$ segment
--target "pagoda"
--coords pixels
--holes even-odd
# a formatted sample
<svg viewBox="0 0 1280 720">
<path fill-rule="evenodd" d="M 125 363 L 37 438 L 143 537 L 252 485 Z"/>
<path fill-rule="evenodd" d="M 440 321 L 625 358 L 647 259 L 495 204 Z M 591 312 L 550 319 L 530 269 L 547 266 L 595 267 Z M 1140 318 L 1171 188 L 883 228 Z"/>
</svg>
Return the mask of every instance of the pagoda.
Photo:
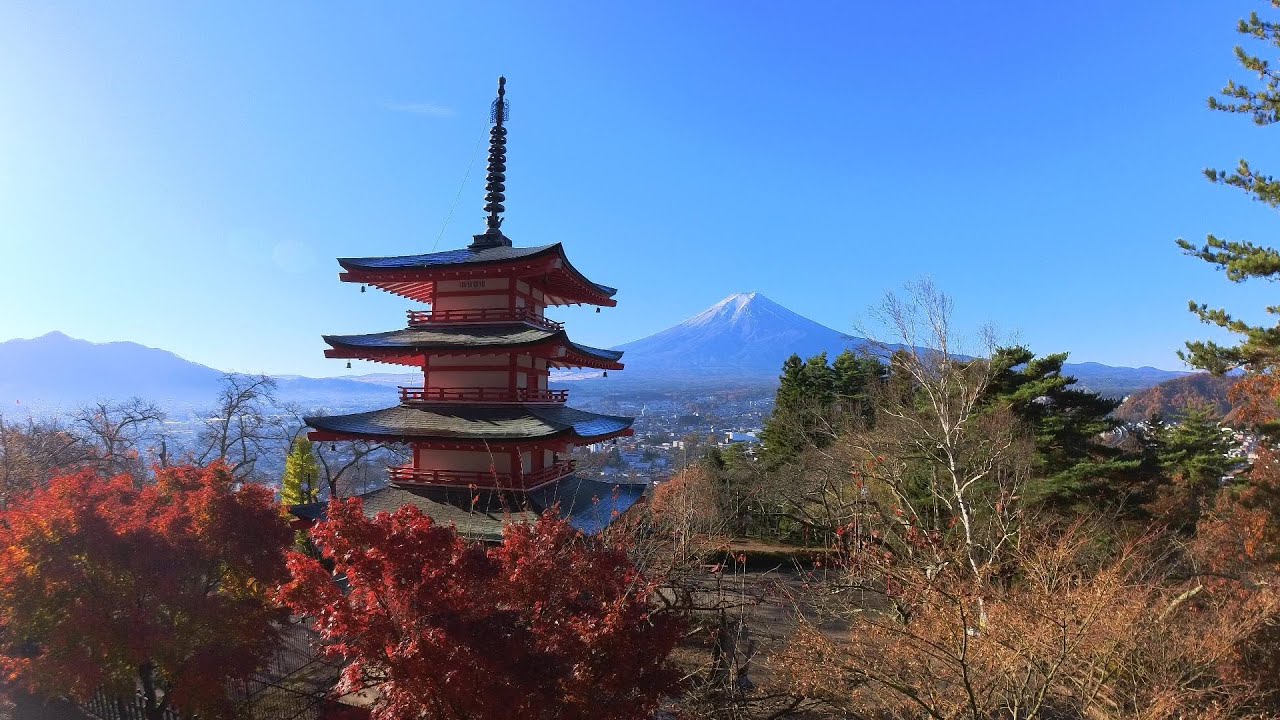
<svg viewBox="0 0 1280 720">
<path fill-rule="evenodd" d="M 497 98 L 492 105 L 485 201 L 486 229 L 464 248 L 418 255 L 339 259 L 341 281 L 368 285 L 431 307 L 408 310 L 405 328 L 372 334 L 324 336 L 326 357 L 375 361 L 421 369 L 422 385 L 399 388 L 399 405 L 367 412 L 305 418 L 312 441 L 333 442 L 361 440 L 408 445 L 412 453 L 409 463 L 389 469 L 389 486 L 363 495 L 368 514 L 414 504 L 440 522 L 452 523 L 472 536 L 498 537 L 503 522 L 527 520 L 553 507 L 583 532 L 597 532 L 642 497 L 644 485 L 611 483 L 576 475 L 570 452 L 576 446 L 631 435 L 633 418 L 591 413 L 566 406 L 567 391 L 548 388 L 551 368 L 622 369 L 621 352 L 590 347 L 571 341 L 562 324 L 545 316 L 548 307 L 575 305 L 615 306 L 616 289 L 591 281 L 570 263 L 561 243 L 519 248 L 503 233 L 508 108 L 504 78 L 499 78 Z M 299 505 L 293 512 L 305 519 L 316 519 L 323 508 Z"/>
</svg>

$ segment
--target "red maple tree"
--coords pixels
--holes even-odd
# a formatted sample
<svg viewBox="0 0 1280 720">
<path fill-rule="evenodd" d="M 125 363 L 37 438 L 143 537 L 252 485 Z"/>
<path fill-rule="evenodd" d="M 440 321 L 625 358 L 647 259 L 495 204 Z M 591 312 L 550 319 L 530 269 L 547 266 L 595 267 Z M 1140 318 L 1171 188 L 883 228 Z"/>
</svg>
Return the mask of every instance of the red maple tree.
<svg viewBox="0 0 1280 720">
<path fill-rule="evenodd" d="M 311 529 L 311 536 L 333 567 L 332 573 L 316 560 L 295 552 L 288 561 L 294 579 L 282 589 L 281 599 L 297 614 L 313 618 L 330 654 L 348 662 L 338 692 L 376 687 L 379 698 L 373 713 L 378 720 L 403 720 L 425 716 L 453 720 L 478 720 L 494 718 L 627 719 L 648 717 L 675 679 L 665 662 L 681 631 L 677 618 L 653 612 L 653 589 L 621 551 L 580 535 L 563 521 L 546 514 L 533 525 L 514 524 L 505 529 L 503 543 L 487 549 L 460 536 L 454 528 L 438 525 L 412 505 L 368 519 L 358 498 L 331 502 L 327 521 Z"/>
<path fill-rule="evenodd" d="M 227 682 L 254 672 L 277 642 L 273 624 L 284 614 L 270 599 L 270 589 L 286 579 L 284 552 L 292 537 L 267 488 L 237 484 L 223 466 L 179 467 L 157 471 L 156 482 L 139 488 L 128 475 L 106 480 L 89 471 L 52 479 L 48 486 L 21 497 L 0 514 L 0 678 L 32 693 L 86 699 L 101 687 L 123 698 L 141 690 L 147 718 L 160 718 L 170 706 L 211 719 L 227 714 Z"/>
</svg>

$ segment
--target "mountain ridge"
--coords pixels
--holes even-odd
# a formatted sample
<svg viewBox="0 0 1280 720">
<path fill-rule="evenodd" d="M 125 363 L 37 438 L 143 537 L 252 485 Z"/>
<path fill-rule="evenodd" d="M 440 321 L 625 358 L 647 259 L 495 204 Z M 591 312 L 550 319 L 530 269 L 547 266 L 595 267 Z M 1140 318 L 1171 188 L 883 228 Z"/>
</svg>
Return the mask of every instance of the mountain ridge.
<svg viewBox="0 0 1280 720">
<path fill-rule="evenodd" d="M 784 360 L 792 354 L 807 358 L 825 351 L 831 359 L 846 349 L 863 350 L 868 340 L 843 333 L 804 317 L 757 292 L 735 293 L 667 329 L 615 347 L 624 351 L 625 370 L 605 381 L 596 370 L 553 374 L 552 381 L 617 394 L 643 384 L 692 388 L 722 385 L 775 383 Z M 212 403 L 225 372 L 186 359 L 170 351 L 129 341 L 91 342 L 54 331 L 35 338 L 0 341 L 0 404 L 73 406 L 101 398 L 145 397 L 153 400 L 203 406 Z M 311 406 L 372 406 L 391 402 L 388 388 L 421 382 L 413 373 L 381 373 L 314 378 L 297 375 L 275 375 L 282 399 Z M 1089 389 L 1118 398 L 1188 373 L 1148 367 L 1131 368 L 1088 362 L 1064 365 L 1064 372 L 1075 376 Z"/>
<path fill-rule="evenodd" d="M 0 342 L 0 405 L 26 408 L 65 409 L 99 400 L 120 400 L 138 396 L 168 406 L 205 407 L 214 402 L 223 378 L 229 373 L 186 359 L 173 352 L 130 341 L 95 342 L 71 337 L 60 331 L 53 331 L 34 338 L 18 338 Z M 336 396 L 344 396 L 355 402 L 373 400 L 384 393 L 378 386 L 351 378 L 315 378 L 293 375 L 275 376 L 278 397 L 288 402 L 324 404 Z"/>
</svg>

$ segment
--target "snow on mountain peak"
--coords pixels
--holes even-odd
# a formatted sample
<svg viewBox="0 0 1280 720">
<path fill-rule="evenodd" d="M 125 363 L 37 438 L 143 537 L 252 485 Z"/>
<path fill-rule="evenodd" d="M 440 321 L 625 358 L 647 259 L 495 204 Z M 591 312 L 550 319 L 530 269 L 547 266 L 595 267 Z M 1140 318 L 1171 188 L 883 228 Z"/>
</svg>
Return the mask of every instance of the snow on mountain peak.
<svg viewBox="0 0 1280 720">
<path fill-rule="evenodd" d="M 851 338 L 797 314 L 755 291 L 732 294 L 698 314 L 658 334 L 621 346 L 627 353 L 623 361 L 638 372 L 688 372 L 689 368 L 745 371 L 758 375 L 772 375 L 790 353 L 797 352 L 806 357 L 822 351 L 837 353 L 851 344 Z"/>
</svg>

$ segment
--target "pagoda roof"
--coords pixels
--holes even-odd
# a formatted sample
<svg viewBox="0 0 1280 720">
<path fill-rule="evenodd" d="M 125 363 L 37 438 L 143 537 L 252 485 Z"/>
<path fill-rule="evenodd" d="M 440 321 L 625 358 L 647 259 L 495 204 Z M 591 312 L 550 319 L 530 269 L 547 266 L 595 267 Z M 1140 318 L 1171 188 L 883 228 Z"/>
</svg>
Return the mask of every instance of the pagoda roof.
<svg viewBox="0 0 1280 720">
<path fill-rule="evenodd" d="M 388 486 L 360 495 L 367 516 L 373 517 L 383 512 L 392 512 L 406 505 L 413 505 L 438 523 L 455 526 L 464 536 L 487 541 L 500 541 L 504 525 L 514 522 L 529 523 L 554 506 L 571 526 L 586 534 L 597 534 L 642 498 L 647 485 L 639 483 L 614 483 L 571 475 L 537 490 L 525 492 L 462 488 Z M 324 520 L 327 503 L 319 502 L 290 507 L 291 514 L 309 521 Z"/>
<path fill-rule="evenodd" d="M 420 357 L 425 354 L 446 354 L 471 355 L 498 352 L 511 349 L 546 349 L 539 354 L 555 365 L 570 367 L 602 367 L 606 369 L 623 369 L 619 361 L 624 351 L 595 348 L 570 341 L 565 331 L 532 326 L 526 323 L 503 323 L 479 325 L 442 325 L 434 327 L 413 327 L 387 332 L 357 335 L 326 335 L 321 337 L 334 349 L 325 353 L 329 357 L 369 359 L 408 365 L 421 365 Z M 562 355 L 556 349 L 562 346 L 566 350 Z"/>
<path fill-rule="evenodd" d="M 423 406 L 402 405 L 373 411 L 342 415 L 307 417 L 303 421 L 318 432 L 321 440 L 359 438 L 398 442 L 429 440 L 473 441 L 486 443 L 523 442 L 557 439 L 592 442 L 628 434 L 635 418 L 597 414 L 560 405 L 539 405 L 458 403 Z"/>
<path fill-rule="evenodd" d="M 352 271 L 361 270 L 378 271 L 416 269 L 444 266 L 480 265 L 500 263 L 537 256 L 560 245 L 553 244 L 544 246 L 526 247 L 502 246 L 479 248 L 465 248 L 424 254 L 397 256 L 353 258 L 339 258 L 338 262 L 345 269 Z"/>
<path fill-rule="evenodd" d="M 555 304 L 583 303 L 613 306 L 616 289 L 590 280 L 570 263 L 561 243 L 533 247 L 516 247 L 505 245 L 467 248 L 415 255 L 353 258 L 339 258 L 338 262 L 346 272 L 339 275 L 341 280 L 371 284 L 398 295 L 423 302 L 432 302 L 435 281 L 493 276 L 545 279 L 544 291 Z"/>
</svg>

